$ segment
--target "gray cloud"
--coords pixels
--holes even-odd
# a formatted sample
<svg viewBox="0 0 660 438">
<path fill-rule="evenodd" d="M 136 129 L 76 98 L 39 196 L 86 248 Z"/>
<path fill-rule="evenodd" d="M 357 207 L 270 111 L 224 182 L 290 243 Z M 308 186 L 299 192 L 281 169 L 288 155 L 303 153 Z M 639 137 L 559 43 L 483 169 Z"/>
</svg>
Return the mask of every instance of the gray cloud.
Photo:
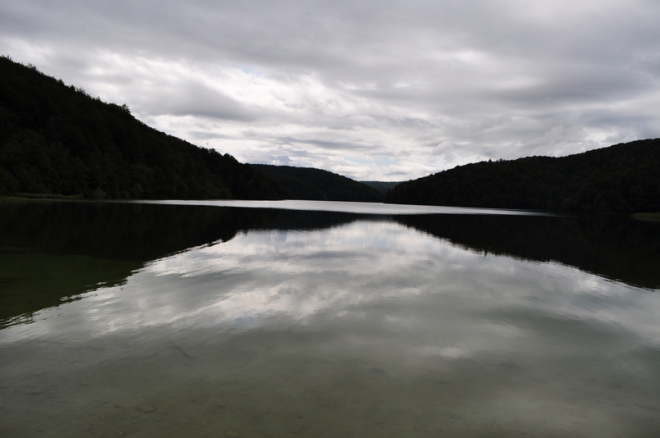
<svg viewBox="0 0 660 438">
<path fill-rule="evenodd" d="M 207 117 L 212 118 L 238 120 L 247 122 L 256 118 L 256 114 L 252 114 L 239 102 L 213 89 L 195 82 L 175 84 L 167 92 L 160 95 L 149 94 L 143 104 L 150 113 L 156 115 L 168 114 L 178 116 Z"/>
<path fill-rule="evenodd" d="M 136 2 L 124 0 L 89 2 L 81 1 L 10 0 L 0 3 L 0 51 L 111 102 L 128 103 L 136 116 L 160 130 L 233 154 L 240 160 L 279 163 L 284 156 L 292 166 L 316 166 L 359 179 L 409 179 L 476 160 L 537 155 L 564 155 L 635 139 L 660 136 L 660 26 L 660 3 L 648 0 L 586 0 L 578 4 L 564 0 L 541 0 L 524 4 L 510 0 L 468 1 L 393 0 L 385 3 L 373 1 L 187 1 Z"/>
</svg>

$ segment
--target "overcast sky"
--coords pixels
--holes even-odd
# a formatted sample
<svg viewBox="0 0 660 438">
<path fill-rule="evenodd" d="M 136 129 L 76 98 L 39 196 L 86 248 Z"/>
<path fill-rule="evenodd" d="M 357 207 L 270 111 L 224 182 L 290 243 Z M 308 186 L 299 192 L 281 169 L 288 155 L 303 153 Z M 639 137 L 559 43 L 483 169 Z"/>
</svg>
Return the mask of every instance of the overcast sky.
<svg viewBox="0 0 660 438">
<path fill-rule="evenodd" d="M 536 155 L 561 156 L 632 140 L 660 137 L 660 1 L 654 0 L 333 0 L 329 1 L 225 0 L 152 1 L 146 0 L 3 0 L 0 4 L 0 53 L 82 88 L 105 101 L 128 105 L 135 116 L 146 124 L 199 145 L 232 154 L 241 162 L 317 167 L 361 180 L 407 180 L 475 161 Z"/>
</svg>

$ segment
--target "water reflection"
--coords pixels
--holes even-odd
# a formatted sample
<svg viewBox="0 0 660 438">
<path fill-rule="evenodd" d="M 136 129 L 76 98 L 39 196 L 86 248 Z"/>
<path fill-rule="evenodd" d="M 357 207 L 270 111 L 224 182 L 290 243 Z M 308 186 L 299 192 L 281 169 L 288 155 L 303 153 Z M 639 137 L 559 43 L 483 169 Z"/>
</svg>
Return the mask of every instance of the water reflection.
<svg viewBox="0 0 660 438">
<path fill-rule="evenodd" d="M 397 216 L 396 220 L 401 223 L 464 247 L 487 253 L 508 255 L 529 260 L 547 261 L 552 260 L 615 280 L 650 289 L 660 289 L 660 226 L 656 223 L 637 221 L 623 215 L 612 215 L 569 217 L 531 216 L 500 216 L 464 215 L 457 221 L 455 217 L 444 215 L 419 215 L 415 216 Z"/>
<path fill-rule="evenodd" d="M 190 248 L 230 240 L 239 233 L 251 230 L 322 230 L 357 221 L 392 220 L 463 247 L 487 254 L 501 254 L 529 260 L 555 261 L 611 279 L 650 289 L 660 289 L 660 227 L 654 223 L 639 222 L 620 216 L 565 218 L 544 216 L 464 215 L 451 214 L 379 216 L 341 212 L 227 208 L 213 208 L 201 206 L 95 203 L 27 203 L 0 205 L 0 282 L 3 286 L 0 298 L 0 327 L 30 321 L 34 311 L 56 305 L 98 287 L 122 284 L 127 277 L 150 261 Z"/>
<path fill-rule="evenodd" d="M 121 281 L 105 283 L 79 295 L 80 300 L 37 311 L 32 324 L 14 325 L 0 332 L 0 435 L 13 436 L 361 436 L 653 436 L 660 432 L 660 399 L 658 294 L 570 266 L 544 244 L 530 255 L 532 245 L 506 242 L 508 222 L 478 221 L 463 217 L 454 222 L 437 217 L 430 223 L 380 217 L 292 213 L 221 210 L 202 213 L 196 239 L 173 238 L 149 255 L 136 247 L 128 253 L 144 255 Z M 582 239 L 607 257 L 632 251 L 632 246 Z M 57 247 L 123 261 L 117 252 L 67 244 Z M 28 242 L 44 251 L 55 247 L 35 238 Z M 557 236 L 537 222 L 546 236 L 556 243 Z M 170 220 L 152 211 L 153 223 Z M 480 226 L 478 233 L 461 232 L 461 222 L 468 229 Z M 516 222 L 512 227 L 524 235 L 526 227 Z"/>
<path fill-rule="evenodd" d="M 124 283 L 127 277 L 150 261 L 194 247 L 232 239 L 237 233 L 263 227 L 283 229 L 320 229 L 355 220 L 361 216 L 337 213 L 301 212 L 292 211 L 227 209 L 189 206 L 106 203 L 45 203 L 0 204 L 0 327 L 31 320 L 31 314 L 40 309 L 56 305 L 101 286 L 118 285 Z"/>
</svg>

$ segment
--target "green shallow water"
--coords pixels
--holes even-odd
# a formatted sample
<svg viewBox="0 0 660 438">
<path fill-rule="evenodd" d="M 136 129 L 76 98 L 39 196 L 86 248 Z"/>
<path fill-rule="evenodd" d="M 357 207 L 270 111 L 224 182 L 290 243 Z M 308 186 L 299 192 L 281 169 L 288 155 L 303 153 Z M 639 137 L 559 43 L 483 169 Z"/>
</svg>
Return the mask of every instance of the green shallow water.
<svg viewBox="0 0 660 438">
<path fill-rule="evenodd" d="M 179 205 L 54 203 L 0 206 L 0 316 L 0 436 L 251 437 L 551 436 L 660 437 L 660 296 L 658 290 L 659 226 L 620 218 L 571 218 L 474 214 L 396 215 Z"/>
</svg>

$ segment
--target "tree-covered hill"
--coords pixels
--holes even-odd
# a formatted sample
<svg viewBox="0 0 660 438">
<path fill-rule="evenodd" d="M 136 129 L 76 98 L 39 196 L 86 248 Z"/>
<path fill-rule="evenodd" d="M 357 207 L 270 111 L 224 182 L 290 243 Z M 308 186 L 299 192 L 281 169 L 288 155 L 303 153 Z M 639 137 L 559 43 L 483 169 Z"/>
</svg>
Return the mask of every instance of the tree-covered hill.
<svg viewBox="0 0 660 438">
<path fill-rule="evenodd" d="M 278 185 L 248 165 L 240 163 L 228 154 L 223 155 L 213 150 L 201 148 L 153 129 L 136 120 L 125 105 L 108 104 L 89 96 L 83 89 L 65 85 L 62 81 L 42 74 L 34 67 L 16 63 L 7 57 L 0 57 L 0 195 L 20 193 L 35 193 L 65 195 L 82 195 L 87 198 L 133 199 L 137 198 L 160 199 L 170 198 L 183 199 L 281 199 Z"/>
<path fill-rule="evenodd" d="M 378 191 L 371 187 L 346 177 L 328 171 L 312 168 L 304 168 L 285 166 L 261 165 L 252 165 L 267 176 L 277 180 L 283 188 L 285 198 L 290 199 L 365 202 L 381 202 L 383 197 Z"/>
<path fill-rule="evenodd" d="M 375 189 L 384 196 L 395 187 L 400 183 L 398 182 L 376 181 L 358 181 L 369 186 Z"/>
<path fill-rule="evenodd" d="M 470 164 L 400 184 L 386 197 L 385 202 L 393 203 L 480 207 L 561 211 L 641 212 L 660 211 L 660 138 L 632 142 L 559 158 L 543 157 L 529 157 L 510 161 L 484 162 Z"/>
</svg>

